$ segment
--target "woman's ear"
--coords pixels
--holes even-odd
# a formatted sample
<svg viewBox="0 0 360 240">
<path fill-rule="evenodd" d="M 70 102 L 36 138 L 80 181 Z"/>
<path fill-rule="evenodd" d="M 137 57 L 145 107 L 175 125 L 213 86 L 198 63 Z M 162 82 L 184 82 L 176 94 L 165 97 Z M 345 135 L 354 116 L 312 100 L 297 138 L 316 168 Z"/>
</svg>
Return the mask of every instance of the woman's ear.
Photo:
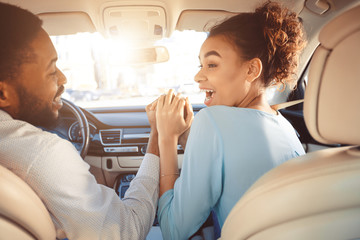
<svg viewBox="0 0 360 240">
<path fill-rule="evenodd" d="M 260 77 L 262 70 L 262 63 L 260 59 L 258 58 L 252 58 L 248 63 L 248 70 L 247 74 L 248 80 L 249 82 L 253 82 L 255 80 Z"/>
</svg>

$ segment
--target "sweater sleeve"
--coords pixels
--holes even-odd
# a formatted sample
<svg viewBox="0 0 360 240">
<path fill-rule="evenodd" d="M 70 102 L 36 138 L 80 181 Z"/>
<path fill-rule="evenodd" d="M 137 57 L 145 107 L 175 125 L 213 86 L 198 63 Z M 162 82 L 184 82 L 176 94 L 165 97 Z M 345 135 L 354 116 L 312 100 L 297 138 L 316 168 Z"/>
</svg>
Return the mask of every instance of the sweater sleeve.
<svg viewBox="0 0 360 240">
<path fill-rule="evenodd" d="M 44 151 L 38 151 L 38 157 L 29 168 L 27 180 L 38 194 L 48 209 L 55 224 L 58 238 L 79 239 L 144 239 L 149 231 L 154 220 L 157 205 L 158 189 L 159 159 L 154 155 L 146 154 L 137 175 L 132 182 L 123 200 L 119 198 L 113 189 L 97 183 L 94 177 L 89 171 L 89 165 L 83 161 L 72 144 L 64 140 L 55 140 L 44 147 Z"/>
<path fill-rule="evenodd" d="M 214 121 L 209 112 L 204 109 L 197 114 L 192 124 L 186 148 L 180 176 L 175 183 L 174 188 L 163 194 L 159 201 L 158 216 L 161 229 L 164 239 L 186 239 L 196 232 L 206 220 L 209 215 L 211 210 L 216 204 L 222 192 L 223 158 L 223 145 L 220 133 Z"/>
</svg>

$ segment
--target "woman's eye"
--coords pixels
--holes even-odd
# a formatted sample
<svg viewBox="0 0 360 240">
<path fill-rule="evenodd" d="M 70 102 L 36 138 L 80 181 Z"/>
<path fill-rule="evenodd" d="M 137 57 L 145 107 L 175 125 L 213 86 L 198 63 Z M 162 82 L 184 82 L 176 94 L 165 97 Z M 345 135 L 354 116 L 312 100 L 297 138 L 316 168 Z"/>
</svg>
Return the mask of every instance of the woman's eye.
<svg viewBox="0 0 360 240">
<path fill-rule="evenodd" d="M 217 64 L 206 64 L 207 68 L 213 68 L 217 67 Z M 203 65 L 201 65 L 197 66 L 201 69 L 203 68 Z"/>
</svg>

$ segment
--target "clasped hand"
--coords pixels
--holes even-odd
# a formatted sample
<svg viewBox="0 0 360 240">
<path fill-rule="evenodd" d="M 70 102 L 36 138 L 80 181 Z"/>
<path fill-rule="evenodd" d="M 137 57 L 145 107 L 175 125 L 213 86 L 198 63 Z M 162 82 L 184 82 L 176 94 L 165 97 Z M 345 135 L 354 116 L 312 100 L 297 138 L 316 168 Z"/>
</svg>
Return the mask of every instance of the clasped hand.
<svg viewBox="0 0 360 240">
<path fill-rule="evenodd" d="M 159 97 L 156 101 L 148 105 L 146 109 L 152 130 L 156 125 L 156 128 L 160 138 L 174 138 L 178 139 L 180 135 L 190 128 L 192 121 L 194 116 L 193 111 L 188 99 L 183 98 L 180 93 L 175 95 L 173 89 L 170 89 L 168 93 Z"/>
</svg>

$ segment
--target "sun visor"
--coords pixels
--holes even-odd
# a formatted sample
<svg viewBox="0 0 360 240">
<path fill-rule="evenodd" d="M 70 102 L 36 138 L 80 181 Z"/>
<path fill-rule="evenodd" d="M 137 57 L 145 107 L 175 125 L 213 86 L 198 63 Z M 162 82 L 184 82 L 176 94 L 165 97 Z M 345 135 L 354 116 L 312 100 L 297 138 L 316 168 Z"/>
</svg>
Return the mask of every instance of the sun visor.
<svg viewBox="0 0 360 240">
<path fill-rule="evenodd" d="M 95 28 L 93 23 L 88 14 L 84 12 L 52 12 L 50 13 L 42 13 L 37 15 L 43 20 L 43 27 L 47 32 L 48 34 L 53 36 L 56 35 L 65 35 L 74 34 L 80 32 L 95 32 Z"/>
<path fill-rule="evenodd" d="M 228 18 L 237 14 L 237 13 L 230 12 L 226 11 L 208 10 L 186 10 L 181 13 L 181 14 L 176 25 L 176 29 L 181 31 L 186 30 L 193 30 L 201 32 L 206 32 L 214 25 Z"/>
<path fill-rule="evenodd" d="M 164 36 L 166 29 L 166 16 L 164 8 L 157 6 L 112 6 L 104 8 L 103 13 L 103 24 L 107 35 L 113 38 L 126 38 L 131 40 L 140 41 L 154 41 L 160 39 Z"/>
</svg>

